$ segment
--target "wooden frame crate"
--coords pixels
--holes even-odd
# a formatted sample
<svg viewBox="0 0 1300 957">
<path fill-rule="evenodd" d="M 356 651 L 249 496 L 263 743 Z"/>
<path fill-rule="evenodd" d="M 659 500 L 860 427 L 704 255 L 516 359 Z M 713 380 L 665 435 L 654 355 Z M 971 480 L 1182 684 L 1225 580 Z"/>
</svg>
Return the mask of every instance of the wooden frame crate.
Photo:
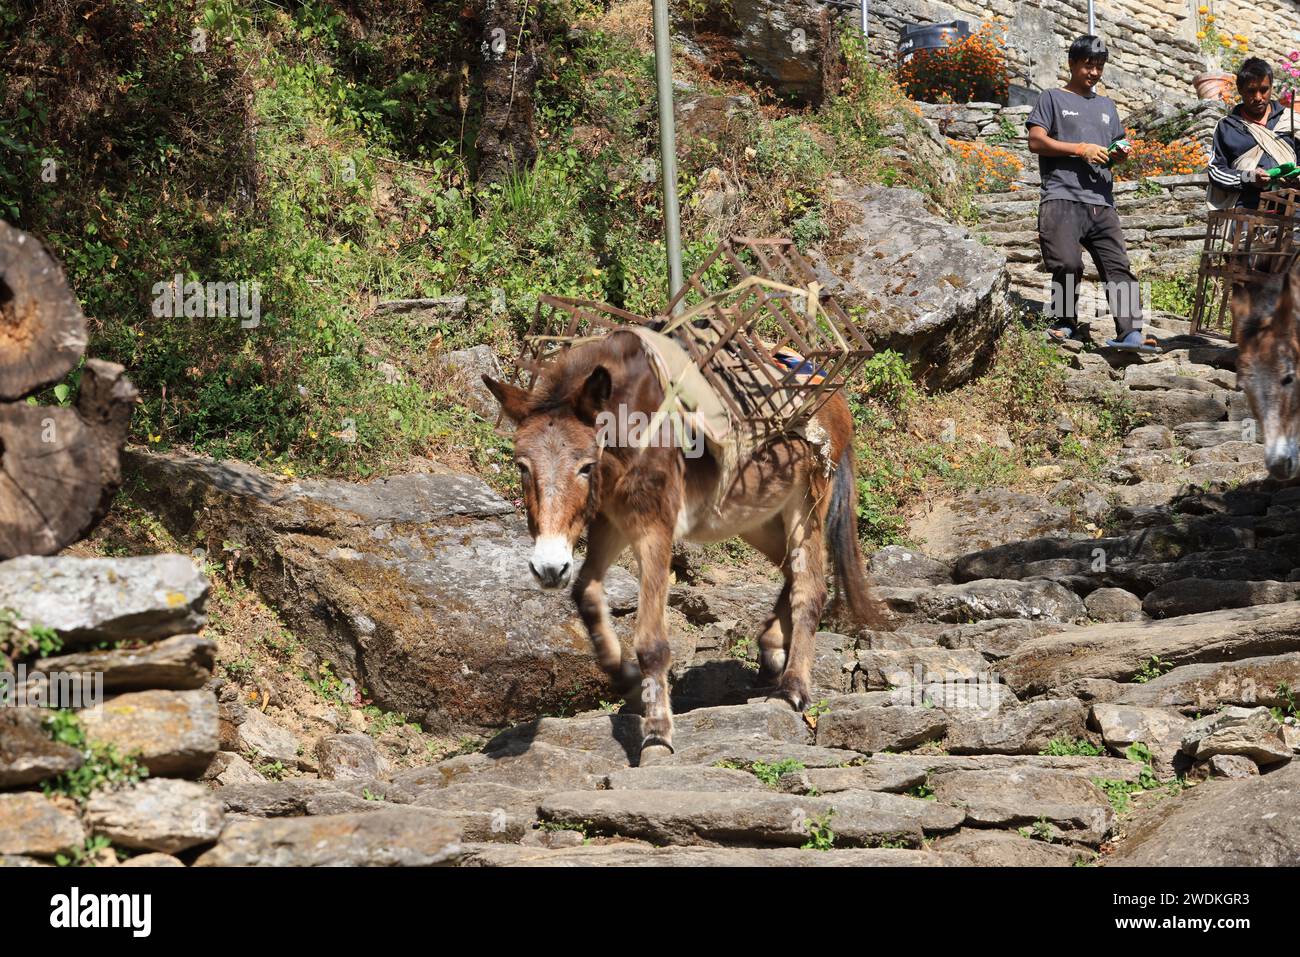
<svg viewBox="0 0 1300 957">
<path fill-rule="evenodd" d="M 834 298 L 823 292 L 813 269 L 789 239 L 738 237 L 727 238 L 689 278 L 660 319 L 668 330 L 688 323 L 707 334 L 677 335 L 738 423 L 755 434 L 777 433 L 798 427 L 809 420 L 874 353 L 863 332 Z M 742 368 L 758 390 L 737 382 Z M 693 298 L 698 302 L 677 315 L 671 314 Z"/>
<path fill-rule="evenodd" d="M 1234 286 L 1254 276 L 1283 272 L 1300 249 L 1300 190 L 1284 189 L 1263 194 L 1260 211 L 1241 209 L 1210 211 L 1207 216 L 1206 236 L 1199 266 L 1191 332 L 1198 335 L 1235 340 L 1236 331 L 1229 307 Z"/>
<path fill-rule="evenodd" d="M 863 332 L 834 298 L 823 292 L 813 269 L 790 240 L 736 236 L 723 241 L 690 277 L 661 313 L 649 319 L 604 303 L 547 295 L 540 298 L 534 320 L 506 381 L 531 391 L 540 369 L 573 345 L 630 325 L 641 325 L 670 336 L 683 347 L 727 409 L 734 423 L 754 437 L 786 432 L 805 424 L 874 353 Z"/>
</svg>

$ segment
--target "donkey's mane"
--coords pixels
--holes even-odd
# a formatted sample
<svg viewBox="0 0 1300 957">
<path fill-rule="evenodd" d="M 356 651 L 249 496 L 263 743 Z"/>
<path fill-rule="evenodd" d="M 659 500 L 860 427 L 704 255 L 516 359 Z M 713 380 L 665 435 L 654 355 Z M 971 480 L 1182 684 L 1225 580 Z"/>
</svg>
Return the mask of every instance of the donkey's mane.
<svg viewBox="0 0 1300 957">
<path fill-rule="evenodd" d="M 571 406 L 575 396 L 598 365 L 604 367 L 616 381 L 626 359 L 614 340 L 620 336 L 617 331 L 605 337 L 578 345 L 565 351 L 561 356 L 544 366 L 531 393 L 532 399 L 528 409 L 528 415 L 555 413 Z"/>
</svg>

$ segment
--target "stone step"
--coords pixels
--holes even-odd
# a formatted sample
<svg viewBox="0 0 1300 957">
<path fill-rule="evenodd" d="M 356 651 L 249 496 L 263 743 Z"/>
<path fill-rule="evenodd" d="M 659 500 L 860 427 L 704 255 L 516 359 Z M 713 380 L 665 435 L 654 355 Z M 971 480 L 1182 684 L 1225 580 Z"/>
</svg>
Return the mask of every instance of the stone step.
<svg viewBox="0 0 1300 957">
<path fill-rule="evenodd" d="M 961 808 L 909 796 L 867 791 L 838 793 L 834 799 L 768 792 L 621 791 L 565 791 L 545 797 L 537 811 L 544 822 L 584 827 L 590 832 L 636 838 L 660 844 L 688 845 L 801 846 L 811 840 L 815 824 L 824 823 L 833 829 L 837 846 L 871 847 L 886 843 L 918 849 L 924 836 L 955 831 L 967 817 Z"/>
</svg>

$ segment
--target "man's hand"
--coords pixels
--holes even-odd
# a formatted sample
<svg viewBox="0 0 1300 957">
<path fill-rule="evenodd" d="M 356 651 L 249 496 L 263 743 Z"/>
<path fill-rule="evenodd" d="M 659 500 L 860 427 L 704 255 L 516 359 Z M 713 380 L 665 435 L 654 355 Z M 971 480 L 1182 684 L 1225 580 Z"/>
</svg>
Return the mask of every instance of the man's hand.
<svg viewBox="0 0 1300 957">
<path fill-rule="evenodd" d="M 1263 186 L 1271 182 L 1271 177 L 1268 171 L 1262 168 L 1257 168 L 1249 174 L 1249 184 L 1257 186 Z"/>
<path fill-rule="evenodd" d="M 1106 147 L 1094 144 L 1079 144 L 1079 156 L 1094 165 L 1100 166 L 1104 166 L 1108 163 L 1110 158 L 1109 153 Z"/>
</svg>

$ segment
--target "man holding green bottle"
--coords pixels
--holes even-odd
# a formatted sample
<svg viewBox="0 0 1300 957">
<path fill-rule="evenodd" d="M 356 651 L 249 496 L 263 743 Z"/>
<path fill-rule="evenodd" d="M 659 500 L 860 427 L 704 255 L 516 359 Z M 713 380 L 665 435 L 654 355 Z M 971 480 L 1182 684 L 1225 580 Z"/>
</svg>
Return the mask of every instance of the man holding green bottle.
<svg viewBox="0 0 1300 957">
<path fill-rule="evenodd" d="M 1236 83 L 1242 102 L 1218 123 L 1213 138 L 1212 158 L 1208 168 L 1207 203 L 1213 209 L 1258 209 L 1262 192 L 1280 185 L 1294 185 L 1300 180 L 1285 176 L 1289 165 L 1296 163 L 1298 147 L 1295 137 L 1282 122 L 1286 109 L 1272 98 L 1274 75 L 1270 64 L 1254 56 L 1245 61 L 1237 74 Z"/>
<path fill-rule="evenodd" d="M 1123 228 L 1114 203 L 1112 165 L 1128 157 L 1130 150 L 1115 101 L 1095 93 L 1109 55 L 1102 39 L 1090 35 L 1077 38 L 1069 49 L 1070 82 L 1062 89 L 1044 90 L 1026 122 L 1029 132 L 1029 150 L 1039 156 L 1041 187 L 1038 227 L 1043 263 L 1052 278 L 1049 337 L 1056 341 L 1077 337 L 1078 290 L 1083 277 L 1083 253 L 1086 249 L 1096 265 L 1117 330 L 1115 338 L 1106 342 L 1107 348 L 1135 352 L 1160 352 L 1156 341 L 1142 332 L 1143 316 L 1138 285 L 1131 268 L 1123 236 Z"/>
</svg>

